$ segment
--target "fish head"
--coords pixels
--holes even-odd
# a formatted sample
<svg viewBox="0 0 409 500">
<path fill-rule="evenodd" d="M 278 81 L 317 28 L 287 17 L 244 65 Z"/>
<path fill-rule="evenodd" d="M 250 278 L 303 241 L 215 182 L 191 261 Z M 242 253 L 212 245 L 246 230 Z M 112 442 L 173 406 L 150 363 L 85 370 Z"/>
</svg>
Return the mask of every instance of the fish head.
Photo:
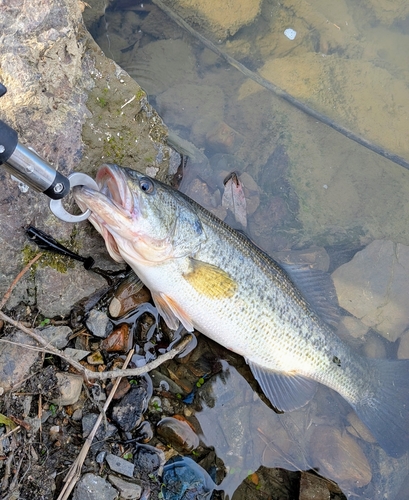
<svg viewBox="0 0 409 500">
<path fill-rule="evenodd" d="M 99 191 L 84 186 L 74 187 L 74 198 L 82 210 L 90 209 L 91 213 L 89 220 L 104 238 L 108 250 L 112 258 L 119 262 L 125 261 L 135 269 L 141 264 L 147 265 L 192 254 L 206 238 L 199 218 L 190 200 L 169 186 L 135 170 L 110 164 L 103 164 L 95 175 Z"/>
</svg>

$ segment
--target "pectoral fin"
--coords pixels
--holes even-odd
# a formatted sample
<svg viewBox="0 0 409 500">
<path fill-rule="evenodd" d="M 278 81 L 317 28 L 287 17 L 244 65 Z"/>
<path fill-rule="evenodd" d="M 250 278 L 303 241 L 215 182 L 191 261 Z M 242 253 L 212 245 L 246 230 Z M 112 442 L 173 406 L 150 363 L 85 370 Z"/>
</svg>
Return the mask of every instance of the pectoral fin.
<svg viewBox="0 0 409 500">
<path fill-rule="evenodd" d="M 191 318 L 187 314 L 175 301 L 168 296 L 162 293 L 158 293 L 152 292 L 152 297 L 156 307 L 163 318 L 170 329 L 176 330 L 179 325 L 179 320 L 188 332 L 192 332 L 194 329 Z"/>
<path fill-rule="evenodd" d="M 249 366 L 254 376 L 258 382 L 261 388 L 272 404 L 278 411 L 289 411 L 294 410 L 303 406 L 311 400 L 315 393 L 317 388 L 317 384 L 314 380 L 295 374 L 290 374 L 282 373 L 266 370 L 260 366 L 248 361 Z"/>
<path fill-rule="evenodd" d="M 236 291 L 237 287 L 237 282 L 227 273 L 218 267 L 211 264 L 207 263 L 191 258 L 190 261 L 190 270 L 186 273 L 183 276 L 196 291 L 212 299 L 220 299 L 232 297 Z"/>
</svg>

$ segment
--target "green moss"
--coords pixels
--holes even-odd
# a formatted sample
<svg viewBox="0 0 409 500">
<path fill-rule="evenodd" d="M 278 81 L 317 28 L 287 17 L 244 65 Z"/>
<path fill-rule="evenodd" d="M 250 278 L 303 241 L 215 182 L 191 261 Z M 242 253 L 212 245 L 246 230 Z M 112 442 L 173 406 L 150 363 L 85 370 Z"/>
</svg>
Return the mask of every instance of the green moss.
<svg viewBox="0 0 409 500">
<path fill-rule="evenodd" d="M 103 108 L 107 106 L 108 102 L 104 97 L 97 97 L 96 99 L 97 105 Z"/>
</svg>

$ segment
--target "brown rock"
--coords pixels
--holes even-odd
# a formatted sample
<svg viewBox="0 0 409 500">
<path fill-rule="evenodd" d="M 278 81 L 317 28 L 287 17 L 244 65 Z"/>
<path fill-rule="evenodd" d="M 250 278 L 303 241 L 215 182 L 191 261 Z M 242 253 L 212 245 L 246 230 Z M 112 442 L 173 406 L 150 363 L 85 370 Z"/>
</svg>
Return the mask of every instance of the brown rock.
<svg viewBox="0 0 409 500">
<path fill-rule="evenodd" d="M 130 330 L 129 325 L 123 324 L 114 329 L 112 333 L 105 339 L 101 343 L 101 349 L 110 352 L 127 352 L 132 346 L 132 336 Z"/>
<path fill-rule="evenodd" d="M 224 122 L 222 121 L 206 134 L 206 141 L 208 146 L 216 152 L 228 153 L 232 153 L 237 150 L 243 140 L 240 134 Z"/>
</svg>

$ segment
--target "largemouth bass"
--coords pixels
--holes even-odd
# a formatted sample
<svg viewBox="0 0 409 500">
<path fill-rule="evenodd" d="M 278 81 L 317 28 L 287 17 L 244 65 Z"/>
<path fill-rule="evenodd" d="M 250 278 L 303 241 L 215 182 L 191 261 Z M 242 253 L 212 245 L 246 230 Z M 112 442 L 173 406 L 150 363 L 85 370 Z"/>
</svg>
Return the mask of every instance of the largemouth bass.
<svg viewBox="0 0 409 500">
<path fill-rule="evenodd" d="M 316 313 L 283 269 L 243 235 L 237 232 L 180 192 L 139 172 L 114 165 L 102 165 L 96 177 L 100 192 L 86 187 L 74 188 L 75 197 L 80 207 L 92 210 L 90 220 L 103 237 L 111 257 L 118 262 L 126 261 L 150 290 L 156 307 L 170 328 L 176 329 L 180 321 L 189 332 L 195 329 L 245 358 L 264 393 L 278 410 L 289 411 L 303 406 L 314 396 L 318 382 L 336 391 L 350 404 L 381 446 L 391 455 L 400 455 L 409 448 L 409 360 L 366 359 L 360 356 L 344 343 Z"/>
</svg>

